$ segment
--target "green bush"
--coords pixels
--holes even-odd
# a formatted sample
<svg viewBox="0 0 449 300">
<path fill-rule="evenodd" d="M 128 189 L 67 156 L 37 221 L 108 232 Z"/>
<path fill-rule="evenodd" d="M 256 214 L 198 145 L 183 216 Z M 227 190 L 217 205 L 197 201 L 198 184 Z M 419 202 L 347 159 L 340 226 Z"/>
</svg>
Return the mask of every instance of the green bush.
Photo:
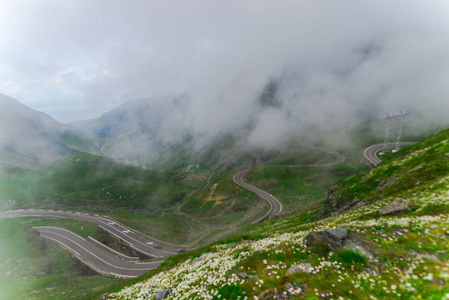
<svg viewBox="0 0 449 300">
<path fill-rule="evenodd" d="M 241 284 L 235 283 L 231 285 L 226 285 L 218 289 L 218 294 L 212 299 L 221 299 L 219 298 L 226 299 L 237 299 L 237 297 L 242 295 L 243 293 L 243 291 L 240 285 Z"/>
<path fill-rule="evenodd" d="M 449 205 L 447 204 L 428 204 L 422 208 L 418 210 L 417 210 L 416 214 L 419 216 L 426 215 L 435 215 L 448 214 L 449 212 Z"/>
<path fill-rule="evenodd" d="M 356 251 L 349 249 L 343 249 L 335 252 L 333 256 L 334 260 L 340 262 L 345 265 L 352 265 L 356 264 L 361 265 L 365 265 L 367 264 L 367 260 L 363 255 Z"/>
</svg>

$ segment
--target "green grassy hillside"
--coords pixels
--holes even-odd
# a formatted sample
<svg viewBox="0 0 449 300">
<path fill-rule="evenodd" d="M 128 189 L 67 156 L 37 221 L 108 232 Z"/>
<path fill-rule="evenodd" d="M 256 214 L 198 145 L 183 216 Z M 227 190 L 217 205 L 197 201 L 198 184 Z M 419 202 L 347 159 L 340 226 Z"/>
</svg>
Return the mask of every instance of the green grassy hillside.
<svg viewBox="0 0 449 300">
<path fill-rule="evenodd" d="M 15 199 L 17 207 L 64 205 L 70 207 L 109 208 L 107 209 L 125 208 L 155 210 L 172 206 L 183 198 L 185 194 L 200 186 L 205 184 L 205 176 L 153 171 L 122 164 L 107 158 L 81 152 L 77 152 L 61 159 L 37 171 L 30 171 L 23 174 L 17 174 L 1 178 L 0 185 L 0 199 Z"/>
<path fill-rule="evenodd" d="M 437 134 L 431 136 L 422 142 L 403 148 L 377 167 L 369 172 L 358 174 L 340 185 L 338 189 L 329 195 L 327 201 L 326 214 L 334 212 L 334 214 L 345 210 L 357 203 L 363 202 L 365 204 L 376 203 L 380 205 L 394 198 L 409 198 L 413 199 L 417 209 L 422 210 L 427 206 L 429 201 L 420 199 L 432 199 L 432 207 L 438 206 L 442 211 L 449 212 L 449 205 L 443 200 L 447 189 L 447 175 L 449 171 L 449 130 L 445 130 Z"/>
<path fill-rule="evenodd" d="M 140 297 L 150 298 L 157 292 L 170 287 L 171 293 L 168 299 L 261 299 L 282 295 L 290 298 L 305 299 L 449 299 L 448 287 L 449 283 L 449 212 L 447 205 L 449 194 L 449 130 L 445 130 L 424 141 L 404 149 L 375 169 L 357 175 L 335 187 L 323 207 L 310 208 L 294 215 L 247 228 L 228 238 L 196 251 L 168 259 L 160 268 L 136 280 L 134 284 L 114 294 L 109 294 L 109 299 L 132 299 Z M 330 250 L 328 244 L 318 244 L 313 247 L 305 247 L 305 241 L 307 234 L 331 228 L 345 228 L 349 231 L 347 248 Z M 381 216 L 379 210 L 398 198 L 410 200 L 409 209 L 399 213 Z M 279 174 L 278 184 L 264 184 L 268 187 L 289 186 L 288 179 Z M 264 174 L 263 169 L 252 174 L 252 180 L 265 177 L 269 183 L 273 179 Z M 303 266 L 303 271 L 288 271 L 295 265 Z"/>
</svg>

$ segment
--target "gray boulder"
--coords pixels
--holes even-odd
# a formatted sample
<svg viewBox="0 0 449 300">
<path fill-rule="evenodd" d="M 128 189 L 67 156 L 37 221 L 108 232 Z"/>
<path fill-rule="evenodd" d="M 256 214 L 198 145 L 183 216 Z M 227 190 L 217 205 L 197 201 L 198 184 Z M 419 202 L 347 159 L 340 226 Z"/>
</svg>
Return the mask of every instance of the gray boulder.
<svg viewBox="0 0 449 300">
<path fill-rule="evenodd" d="M 305 245 L 308 247 L 312 247 L 319 244 L 323 244 L 327 245 L 330 250 L 334 250 L 338 249 L 343 248 L 344 244 L 344 240 L 345 240 L 348 234 L 347 229 L 339 228 L 329 229 L 325 231 L 319 231 L 308 234 L 305 239 Z"/>
<path fill-rule="evenodd" d="M 348 229 L 344 228 L 334 228 L 330 229 L 326 229 L 325 232 L 330 235 L 332 235 L 339 239 L 343 241 L 348 237 Z"/>
<path fill-rule="evenodd" d="M 394 214 L 406 211 L 411 211 L 410 204 L 412 203 L 408 200 L 402 199 L 403 198 L 399 198 L 384 207 L 383 207 L 379 210 L 379 214 L 382 216 L 387 215 Z"/>
<path fill-rule="evenodd" d="M 156 300 L 162 300 L 166 298 L 170 293 L 170 289 L 168 288 L 158 292 L 155 296 Z"/>
</svg>

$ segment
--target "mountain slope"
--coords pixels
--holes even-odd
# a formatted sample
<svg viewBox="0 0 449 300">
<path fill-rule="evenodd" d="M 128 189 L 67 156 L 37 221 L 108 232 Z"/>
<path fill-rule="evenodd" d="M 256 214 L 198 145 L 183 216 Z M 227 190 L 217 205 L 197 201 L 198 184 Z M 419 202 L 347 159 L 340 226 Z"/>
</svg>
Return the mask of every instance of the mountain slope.
<svg viewBox="0 0 449 300">
<path fill-rule="evenodd" d="M 122 164 L 107 158 L 82 152 L 78 152 L 66 156 L 35 171 L 28 172 L 0 180 L 0 199 L 15 199 L 17 207 L 23 208 L 49 206 L 86 207 L 112 210 L 118 208 L 141 210 L 158 210 L 173 205 L 182 199 L 186 193 L 204 184 L 203 177 L 196 175 L 190 177 L 188 173 L 181 178 L 176 177 L 176 173 L 153 171 Z"/>
<path fill-rule="evenodd" d="M 67 154 L 72 151 L 64 145 L 62 141 L 62 136 L 66 128 L 62 125 L 47 115 L 29 108 L 10 97 L 0 94 L 0 133 L 0 165 L 11 165 L 34 169 L 59 157 Z"/>
<path fill-rule="evenodd" d="M 325 213 L 340 212 L 334 216 L 316 221 L 309 221 L 315 216 L 322 214 L 322 210 L 310 209 L 293 216 L 251 227 L 238 235 L 216 243 L 194 252 L 168 259 L 160 268 L 137 280 L 135 284 L 117 293 L 108 295 L 108 299 L 150 298 L 164 289 L 170 289 L 170 294 L 166 299 L 268 299 L 272 298 L 285 299 L 449 299 L 447 288 L 449 284 L 449 258 L 447 250 L 449 246 L 449 208 L 447 204 L 449 196 L 449 130 L 445 130 L 424 141 L 406 148 L 376 169 L 357 175 L 335 188 L 332 195 L 341 196 L 336 205 L 330 199 L 326 204 Z M 383 215 L 385 209 L 399 197 L 405 198 L 409 205 L 400 212 Z M 335 242 L 313 243 L 313 237 L 331 235 Z M 356 198 L 365 199 L 350 206 L 345 205 Z M 333 228 L 341 228 L 323 232 L 317 232 Z"/>
<path fill-rule="evenodd" d="M 402 148 L 396 155 L 402 158 L 396 159 L 391 158 L 368 173 L 363 173 L 356 175 L 339 186 L 338 190 L 332 192 L 329 196 L 326 204 L 325 215 L 337 215 L 354 207 L 377 202 L 381 199 L 390 199 L 394 197 L 408 198 L 412 196 L 421 195 L 434 198 L 434 201 L 439 202 L 437 195 L 446 188 L 445 177 L 449 172 L 449 153 L 448 149 L 449 131 L 445 130 L 426 139 L 426 140 L 416 144 Z"/>
<path fill-rule="evenodd" d="M 152 158 L 152 155 L 159 150 L 165 139 L 160 131 L 161 125 L 165 120 L 169 112 L 175 105 L 176 99 L 168 97 L 156 97 L 154 98 L 144 98 L 131 100 L 94 119 L 75 122 L 71 123 L 71 125 L 83 131 L 86 135 L 95 136 L 107 139 L 107 144 L 100 150 L 111 157 L 142 162 L 144 163 L 148 161 L 148 156 Z"/>
<path fill-rule="evenodd" d="M 166 112 L 165 108 L 172 99 L 165 99 L 157 98 L 158 102 L 151 98 L 142 98 L 128 101 L 95 119 L 74 122 L 70 124 L 83 130 L 88 133 L 93 133 L 104 138 L 114 138 L 121 135 L 133 134 L 134 135 L 146 134 L 150 135 L 155 132 L 156 132 L 163 116 Z"/>
</svg>

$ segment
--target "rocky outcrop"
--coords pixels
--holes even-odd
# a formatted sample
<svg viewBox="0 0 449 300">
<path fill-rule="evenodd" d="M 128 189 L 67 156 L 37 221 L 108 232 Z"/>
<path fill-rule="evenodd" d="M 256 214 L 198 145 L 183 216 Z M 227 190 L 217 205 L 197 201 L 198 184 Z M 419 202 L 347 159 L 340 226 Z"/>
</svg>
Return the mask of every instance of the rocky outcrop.
<svg viewBox="0 0 449 300">
<path fill-rule="evenodd" d="M 360 238 L 356 235 L 352 235 L 351 239 L 348 238 L 348 229 L 344 228 L 333 228 L 331 229 L 327 229 L 323 231 L 319 231 L 308 234 L 305 239 L 305 243 L 307 247 L 313 247 L 319 244 L 323 244 L 327 246 L 331 251 L 335 251 L 341 249 L 349 249 L 357 252 L 364 256 L 370 260 L 376 260 L 373 254 L 360 244 L 364 243 L 358 239 Z M 302 264 L 298 265 L 292 265 L 290 269 L 286 272 L 304 272 L 313 273 L 313 267 L 307 268 L 309 264 Z M 354 239 L 358 241 L 354 241 Z"/>
<path fill-rule="evenodd" d="M 319 231 L 308 234 L 305 239 L 305 243 L 307 247 L 312 247 L 319 244 L 323 244 L 327 246 L 331 250 L 336 250 L 342 248 L 346 239 L 348 235 L 348 230 L 344 228 L 336 228 L 334 229 L 328 229 L 324 231 Z"/>
<path fill-rule="evenodd" d="M 412 203 L 408 200 L 402 199 L 403 198 L 399 198 L 397 199 L 391 203 L 383 207 L 378 211 L 381 216 L 395 214 L 406 211 L 411 211 L 410 204 Z"/>
<path fill-rule="evenodd" d="M 324 218 L 337 216 L 349 211 L 353 210 L 366 205 L 369 204 L 369 201 L 355 197 L 356 198 L 349 198 L 348 196 L 338 195 L 336 193 L 338 186 L 334 186 L 328 191 L 328 195 L 323 209 L 313 218 L 314 222 Z"/>
<path fill-rule="evenodd" d="M 332 235 L 337 238 L 343 241 L 347 239 L 348 235 L 348 229 L 344 228 L 333 228 L 331 229 L 326 229 L 325 232 L 330 235 Z"/>
<path fill-rule="evenodd" d="M 390 178 L 384 182 L 380 182 L 380 183 L 376 188 L 376 190 L 383 191 L 388 187 L 392 185 L 396 182 L 397 178 L 396 177 L 392 177 Z"/>
</svg>

